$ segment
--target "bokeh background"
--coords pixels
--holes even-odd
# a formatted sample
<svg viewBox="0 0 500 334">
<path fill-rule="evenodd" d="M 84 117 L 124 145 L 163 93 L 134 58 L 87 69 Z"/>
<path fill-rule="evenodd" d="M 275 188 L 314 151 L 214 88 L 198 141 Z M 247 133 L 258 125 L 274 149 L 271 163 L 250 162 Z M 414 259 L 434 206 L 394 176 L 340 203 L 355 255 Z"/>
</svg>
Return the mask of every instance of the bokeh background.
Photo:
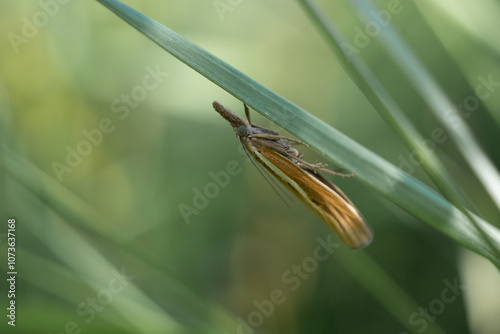
<svg viewBox="0 0 500 334">
<path fill-rule="evenodd" d="M 243 104 L 145 38 L 95 1 L 43 1 L 1 2 L 0 116 L 1 164 L 0 173 L 1 333 L 369 333 L 500 333 L 500 281 L 495 267 L 389 202 L 355 178 L 333 180 L 353 200 L 374 229 L 376 239 L 366 250 L 354 252 L 339 244 L 328 228 L 296 198 L 288 208 L 244 156 L 231 128 L 210 106 L 215 99 L 241 114 Z M 412 155 L 353 84 L 296 1 L 162 1 L 126 1 L 126 3 L 172 29 L 313 114 L 417 178 L 432 186 Z M 389 19 L 454 101 L 494 163 L 500 166 L 500 87 L 490 82 L 500 82 L 499 52 L 500 4 L 496 1 L 376 1 L 380 9 L 401 8 Z M 441 126 L 427 111 L 396 64 L 381 49 L 376 37 L 363 34 L 365 27 L 345 2 L 320 2 L 327 15 L 336 21 L 427 139 Z M 498 212 L 449 139 L 436 144 L 434 149 L 483 218 L 499 227 Z M 14 217 L 17 222 L 16 328 L 6 325 L 7 219 Z M 252 122 L 278 131 L 276 126 L 254 113 Z M 306 159 L 324 161 L 312 150 L 305 150 Z M 227 181 L 216 185 L 213 175 L 229 175 Z M 479 100 L 477 86 L 490 95 Z M 414 304 L 398 318 L 400 309 Z M 315 259 L 319 247 L 324 260 Z"/>
</svg>

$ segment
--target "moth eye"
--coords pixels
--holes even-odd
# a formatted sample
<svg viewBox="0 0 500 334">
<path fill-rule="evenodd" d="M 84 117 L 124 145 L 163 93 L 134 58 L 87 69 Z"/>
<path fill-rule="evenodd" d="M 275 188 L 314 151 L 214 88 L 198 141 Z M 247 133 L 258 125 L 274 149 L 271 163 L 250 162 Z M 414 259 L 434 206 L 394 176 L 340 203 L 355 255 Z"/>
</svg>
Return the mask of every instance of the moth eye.
<svg viewBox="0 0 500 334">
<path fill-rule="evenodd" d="M 246 135 L 248 131 L 246 126 L 242 125 L 239 127 L 238 127 L 237 131 L 237 135 L 241 137 L 245 136 Z"/>
</svg>

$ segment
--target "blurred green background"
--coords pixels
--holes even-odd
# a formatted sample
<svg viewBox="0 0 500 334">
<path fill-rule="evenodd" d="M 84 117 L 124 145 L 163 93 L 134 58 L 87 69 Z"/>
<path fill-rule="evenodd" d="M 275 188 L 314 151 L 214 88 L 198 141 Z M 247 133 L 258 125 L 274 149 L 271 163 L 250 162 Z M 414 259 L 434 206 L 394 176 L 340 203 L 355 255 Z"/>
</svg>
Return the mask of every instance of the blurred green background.
<svg viewBox="0 0 500 334">
<path fill-rule="evenodd" d="M 1 278 L 7 271 L 7 218 L 17 219 L 16 238 L 16 329 L 8 325 L 4 314 L 0 326 L 2 333 L 356 333 L 500 333 L 500 280 L 493 266 L 392 204 L 354 178 L 331 178 L 352 199 L 374 229 L 375 241 L 364 251 L 352 251 L 341 245 L 326 226 L 296 198 L 289 209 L 247 160 L 230 126 L 210 106 L 214 99 L 242 114 L 243 104 L 135 31 L 96 1 L 43 1 L 1 2 L 0 116 L 1 164 L 0 212 Z M 126 3 L 170 28 L 331 125 L 415 177 L 430 184 L 416 160 L 349 79 L 296 1 L 153 1 L 127 1 Z M 491 0 L 467 1 L 377 1 L 381 9 L 397 8 L 389 21 L 401 34 L 451 97 L 494 163 L 500 166 L 500 88 L 491 82 L 500 82 L 499 2 Z M 336 22 L 427 139 L 441 126 L 428 112 L 394 62 L 388 57 L 345 2 L 320 2 L 327 15 Z M 436 144 L 434 149 L 484 219 L 499 227 L 500 219 L 494 205 L 448 139 Z M 6 315 L 8 286 L 5 279 L 0 280 L 1 310 Z M 229 165 L 235 167 L 226 184 L 216 186 L 213 175 L 223 175 Z M 254 112 L 253 122 L 264 127 L 280 130 Z M 305 150 L 307 160 L 324 160 L 312 150 Z M 322 261 L 314 260 L 319 246 L 327 257 Z M 331 255 L 322 245 L 334 241 Z M 207 191 L 211 194 L 204 201 L 198 194 Z"/>
</svg>

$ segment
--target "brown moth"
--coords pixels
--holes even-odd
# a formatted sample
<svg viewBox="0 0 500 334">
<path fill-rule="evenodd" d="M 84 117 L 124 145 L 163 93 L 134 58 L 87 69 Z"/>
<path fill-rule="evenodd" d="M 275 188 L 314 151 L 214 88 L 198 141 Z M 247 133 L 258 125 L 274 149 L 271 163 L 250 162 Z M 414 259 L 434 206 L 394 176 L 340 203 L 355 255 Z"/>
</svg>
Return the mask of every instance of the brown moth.
<svg viewBox="0 0 500 334">
<path fill-rule="evenodd" d="M 370 228 L 360 213 L 353 204 L 341 190 L 317 172 L 321 171 L 335 175 L 348 176 L 325 168 L 326 164 L 318 163 L 312 164 L 302 160 L 302 156 L 291 144 L 308 145 L 298 140 L 282 136 L 279 133 L 251 124 L 248 107 L 244 104 L 247 121 L 240 117 L 214 100 L 213 107 L 220 115 L 230 123 L 246 151 L 250 154 L 273 175 L 296 195 L 311 209 L 338 235 L 340 239 L 353 249 L 361 248 L 367 246 L 373 238 L 373 234 Z"/>
</svg>

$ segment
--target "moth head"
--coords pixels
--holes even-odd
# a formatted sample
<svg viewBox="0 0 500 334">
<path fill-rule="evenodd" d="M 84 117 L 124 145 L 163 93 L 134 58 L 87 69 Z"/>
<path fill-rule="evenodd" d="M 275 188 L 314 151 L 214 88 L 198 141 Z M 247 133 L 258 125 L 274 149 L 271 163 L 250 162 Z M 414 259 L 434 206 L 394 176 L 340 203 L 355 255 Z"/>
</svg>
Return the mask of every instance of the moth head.
<svg viewBox="0 0 500 334">
<path fill-rule="evenodd" d="M 251 127 L 250 123 L 233 112 L 228 108 L 225 107 L 218 102 L 214 100 L 213 105 L 214 109 L 225 119 L 230 123 L 237 136 L 240 138 L 245 137 L 248 133 Z"/>
</svg>

